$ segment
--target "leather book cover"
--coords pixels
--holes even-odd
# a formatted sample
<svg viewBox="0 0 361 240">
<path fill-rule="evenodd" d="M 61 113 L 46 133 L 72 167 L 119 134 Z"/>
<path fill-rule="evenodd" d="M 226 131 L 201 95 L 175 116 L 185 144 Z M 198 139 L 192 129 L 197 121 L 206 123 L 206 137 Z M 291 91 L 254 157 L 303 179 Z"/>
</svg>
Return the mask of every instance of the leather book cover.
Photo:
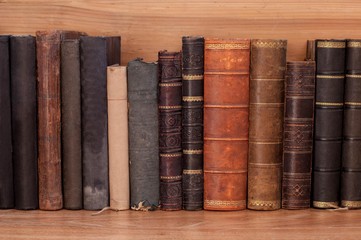
<svg viewBox="0 0 361 240">
<path fill-rule="evenodd" d="M 182 58 L 180 52 L 169 52 L 165 50 L 158 53 L 159 75 L 159 145 L 160 167 L 160 206 L 161 210 L 182 210 L 182 142 L 181 138 L 182 118 L 182 85 L 181 64 Z"/>
<path fill-rule="evenodd" d="M 313 138 L 314 97 L 315 91 L 315 70 L 316 66 L 314 61 L 293 61 L 287 63 L 286 67 L 285 86 L 285 101 L 284 124 L 283 166 L 282 193 L 282 208 L 289 209 L 304 209 L 310 207 L 311 191 L 312 158 Z"/>
<path fill-rule="evenodd" d="M 315 109 L 314 146 L 313 179 L 313 207 L 320 208 L 333 208 L 339 205 L 340 172 L 341 168 L 343 128 L 343 115 L 345 71 L 345 48 L 346 44 L 345 40 L 316 40 L 316 86 Z"/>
<path fill-rule="evenodd" d="M 119 36 L 111 36 L 107 37 L 104 38 L 106 38 L 107 50 L 107 65 L 109 66 L 122 63 L 121 62 L 121 37 Z"/>
<path fill-rule="evenodd" d="M 249 152 L 248 175 L 248 199 L 247 208 L 255 210 L 275 210 L 281 208 L 281 188 L 282 166 L 283 142 L 284 96 L 284 84 L 286 64 L 287 40 L 267 39 L 253 39 L 251 43 L 250 97 L 250 109 Z"/>
<path fill-rule="evenodd" d="M 127 91 L 127 68 L 124 66 L 115 65 L 107 67 L 107 86 L 108 108 L 108 120 L 109 162 L 109 179 L 110 209 L 123 210 L 129 209 L 130 205 L 129 186 L 129 162 L 128 139 L 128 114 Z"/>
<path fill-rule="evenodd" d="M 80 66 L 79 43 L 79 39 L 70 39 L 61 41 L 61 109 L 62 119 L 61 124 L 62 166 L 63 190 L 63 204 L 65 209 L 82 209 L 83 202 L 82 191 L 82 177 L 81 144 L 81 97 L 80 74 Z"/>
<path fill-rule="evenodd" d="M 313 61 L 317 60 L 315 58 L 316 45 L 316 41 L 314 40 L 307 40 L 306 52 L 306 56 L 305 60 L 308 61 Z"/>
<path fill-rule="evenodd" d="M 137 206 L 142 202 L 145 207 L 158 206 L 159 202 L 159 145 L 158 106 L 158 64 L 154 62 L 145 62 L 139 59 L 128 62 L 127 69 L 128 103 L 129 151 L 130 185 L 130 203 L 132 207 Z"/>
<path fill-rule="evenodd" d="M 203 207 L 203 102 L 204 46 L 204 38 L 200 36 L 186 36 L 182 38 L 182 126 L 183 170 L 182 175 L 183 209 L 188 210 L 201 210 Z"/>
<path fill-rule="evenodd" d="M 107 95 L 107 46 L 105 37 L 98 37 L 82 36 L 80 39 L 80 45 L 81 93 L 82 145 L 82 157 L 83 179 L 83 208 L 87 210 L 98 210 L 110 205 L 109 204 L 108 143 Z"/>
<path fill-rule="evenodd" d="M 38 170 L 37 147 L 37 116 L 36 61 L 36 40 L 34 36 L 10 36 L 10 43 L 11 87 L 11 100 L 12 132 L 13 150 L 12 152 L 14 169 L 14 188 L 15 208 L 24 210 L 37 209 L 39 205 L 38 194 Z"/>
<path fill-rule="evenodd" d="M 209 210 L 241 210 L 246 208 L 247 177 L 249 114 L 249 77 L 250 55 L 250 41 L 247 39 L 205 39 L 204 62 L 204 209 Z"/>
<path fill-rule="evenodd" d="M 346 69 L 344 105 L 343 134 L 342 159 L 341 188 L 341 206 L 351 208 L 361 208 L 361 190 L 360 192 L 361 184 L 361 40 L 351 39 L 346 42 Z"/>
<path fill-rule="evenodd" d="M 10 43 L 9 36 L 3 35 L 0 38 L 0 107 L 1 112 L 0 125 L 0 152 L 1 156 L 0 161 L 0 209 L 14 208 L 14 193 L 13 170 L 12 147 L 11 119 L 11 107 L 10 84 L 10 56 L 9 49 Z"/>
</svg>

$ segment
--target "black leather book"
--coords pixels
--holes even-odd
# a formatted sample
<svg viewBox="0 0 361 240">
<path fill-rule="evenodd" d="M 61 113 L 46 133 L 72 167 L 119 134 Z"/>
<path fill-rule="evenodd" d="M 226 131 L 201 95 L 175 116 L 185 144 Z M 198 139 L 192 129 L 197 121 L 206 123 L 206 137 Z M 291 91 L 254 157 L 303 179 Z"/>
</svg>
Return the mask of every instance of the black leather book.
<svg viewBox="0 0 361 240">
<path fill-rule="evenodd" d="M 15 208 L 25 210 L 38 208 L 38 186 L 37 143 L 37 107 L 36 72 L 36 41 L 34 36 L 11 36 L 10 40 L 11 84 L 12 133 L 13 150 L 12 154 L 13 158 L 14 172 L 14 182 Z"/>
<path fill-rule="evenodd" d="M 128 107 L 129 115 L 128 119 L 129 129 L 129 148 L 130 170 L 130 202 L 131 206 L 138 206 L 141 201 L 144 206 L 158 206 L 159 202 L 159 147 L 158 143 L 159 139 L 158 134 L 159 129 L 158 124 L 158 67 L 157 63 L 148 63 L 139 59 L 128 62 L 127 74 L 128 96 Z"/>
<path fill-rule="evenodd" d="M 345 48 L 346 42 L 343 40 L 316 40 L 316 91 L 314 141 L 313 187 L 313 206 L 317 208 L 332 208 L 338 206 L 339 202 L 340 172 L 341 168 L 342 146 L 343 105 L 344 104 L 345 60 Z"/>
<path fill-rule="evenodd" d="M 361 40 L 347 40 L 346 53 L 346 78 L 345 85 L 344 108 L 343 138 L 342 159 L 341 192 L 341 206 L 351 208 L 361 208 Z"/>
<path fill-rule="evenodd" d="M 14 206 L 14 197 L 13 174 L 12 147 L 11 119 L 11 111 L 10 88 L 10 71 L 9 44 L 9 36 L 2 35 L 4 36 L 0 36 L 0 105 L 0 110 L 1 114 L 0 123 L 0 188 L 0 209 L 13 208 Z"/>
<path fill-rule="evenodd" d="M 194 37 L 190 36 L 182 38 L 182 118 L 182 137 L 183 159 L 182 185 L 183 197 L 183 208 L 186 210 L 201 210 L 203 207 L 203 96 L 204 52 L 204 38 L 197 36 Z"/>
<path fill-rule="evenodd" d="M 107 56 L 107 49 L 106 38 L 102 37 L 96 37 L 80 36 L 81 92 L 81 99 L 82 109 L 81 113 L 82 123 L 82 156 L 83 178 L 83 208 L 89 210 L 96 210 L 101 209 L 109 205 L 108 161 L 108 146 L 107 123 L 107 90 L 106 86 Z"/>
</svg>

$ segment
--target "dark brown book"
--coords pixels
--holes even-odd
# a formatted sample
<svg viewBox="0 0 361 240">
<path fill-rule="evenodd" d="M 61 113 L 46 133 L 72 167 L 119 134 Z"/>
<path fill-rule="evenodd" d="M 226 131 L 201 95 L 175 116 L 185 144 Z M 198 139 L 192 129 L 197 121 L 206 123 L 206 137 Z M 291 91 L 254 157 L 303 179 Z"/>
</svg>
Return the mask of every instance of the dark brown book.
<svg viewBox="0 0 361 240">
<path fill-rule="evenodd" d="M 275 210 L 281 208 L 281 188 L 282 166 L 283 136 L 284 93 L 284 83 L 286 63 L 287 40 L 269 40 L 255 39 L 251 41 L 251 68 L 250 91 L 250 121 L 249 142 L 248 185 L 248 208 L 256 210 Z"/>
<path fill-rule="evenodd" d="M 181 52 L 173 52 L 161 51 L 158 53 L 159 79 L 159 136 L 160 170 L 160 208 L 163 210 L 182 210 L 182 144 L 181 139 L 182 117 L 182 95 L 181 56 Z"/>
<path fill-rule="evenodd" d="M 121 37 L 119 36 L 111 36 L 107 37 L 104 38 L 106 38 L 107 52 L 107 65 L 109 66 L 113 65 L 118 64 L 120 65 L 121 61 Z"/>
<path fill-rule="evenodd" d="M 218 39 L 205 39 L 204 66 L 204 209 L 209 210 L 241 210 L 246 209 L 248 144 L 249 90 L 250 41 L 245 39 L 232 39 L 228 40 Z"/>
<path fill-rule="evenodd" d="M 314 40 L 307 40 L 306 52 L 306 56 L 305 60 L 308 61 L 314 61 L 316 60 L 315 56 L 316 48 L 316 41 Z"/>
<path fill-rule="evenodd" d="M 186 210 L 201 210 L 203 207 L 203 96 L 204 52 L 204 38 L 197 36 L 188 36 L 182 38 L 182 58 L 183 62 L 182 69 L 182 90 L 183 94 L 182 99 L 182 137 L 183 159 L 182 187 L 183 195 L 183 208 Z"/>
<path fill-rule="evenodd" d="M 287 62 L 285 82 L 285 103 L 284 124 L 283 169 L 282 196 L 282 208 L 289 209 L 302 209 L 310 207 L 311 189 L 312 156 L 313 140 L 314 95 L 315 91 L 315 61 L 294 61 L 292 62 Z"/>
</svg>

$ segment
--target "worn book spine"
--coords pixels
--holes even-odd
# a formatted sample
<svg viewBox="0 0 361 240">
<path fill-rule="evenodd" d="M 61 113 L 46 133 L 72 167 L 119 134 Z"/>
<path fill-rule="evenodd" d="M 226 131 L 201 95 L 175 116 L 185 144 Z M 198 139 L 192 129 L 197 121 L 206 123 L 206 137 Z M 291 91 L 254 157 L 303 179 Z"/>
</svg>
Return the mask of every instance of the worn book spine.
<svg viewBox="0 0 361 240">
<path fill-rule="evenodd" d="M 183 202 L 183 209 L 188 210 L 201 210 L 203 207 L 203 102 L 204 46 L 204 38 L 199 36 L 188 36 L 182 38 L 182 119 L 182 131 L 183 165 L 182 180 Z"/>
<path fill-rule="evenodd" d="M 14 186 L 15 208 L 25 210 L 37 209 L 39 204 L 38 201 L 38 181 L 37 148 L 37 113 L 36 74 L 36 40 L 34 36 L 11 36 L 10 40 L 11 90 L 11 104 L 13 153 L 12 151 L 14 170 Z"/>
<path fill-rule="evenodd" d="M 0 155 L 1 153 L 0 162 L 0 209 L 14 208 L 14 193 L 13 170 L 12 147 L 11 119 L 11 108 L 10 85 L 10 62 L 9 49 L 10 43 L 9 36 L 4 35 L 0 37 L 0 108 L 1 112 L 0 125 Z"/>
<path fill-rule="evenodd" d="M 341 206 L 351 208 L 361 208 L 361 40 L 352 39 L 347 41 L 346 50 L 346 72 L 344 104 L 343 135 L 342 158 L 341 189 Z"/>
<path fill-rule="evenodd" d="M 204 62 L 204 209 L 209 210 L 241 210 L 246 208 L 247 179 L 249 108 L 249 77 L 250 55 L 250 41 L 246 39 L 205 39 Z"/>
<path fill-rule="evenodd" d="M 107 65 L 109 66 L 117 64 L 120 65 L 121 61 L 121 37 L 119 36 L 107 36 L 109 37 L 104 37 L 106 38 L 107 52 Z"/>
<path fill-rule="evenodd" d="M 294 61 L 287 62 L 285 82 L 285 101 L 284 124 L 283 168 L 282 197 L 282 208 L 289 209 L 302 209 L 310 207 L 311 191 L 312 155 L 313 141 L 314 100 L 315 86 L 315 61 Z"/>
<path fill-rule="evenodd" d="M 129 209 L 130 205 L 129 186 L 129 163 L 128 140 L 128 114 L 127 91 L 127 68 L 123 66 L 114 65 L 107 68 L 107 85 L 108 107 L 108 125 L 109 157 L 109 180 L 110 202 L 110 207 L 115 210 L 124 210 Z"/>
<path fill-rule="evenodd" d="M 282 166 L 283 140 L 284 98 L 284 84 L 286 64 L 287 40 L 269 40 L 255 39 L 251 41 L 251 67 L 250 90 L 250 135 L 248 173 L 248 208 L 255 210 L 275 210 L 281 208 L 281 188 Z"/>
<path fill-rule="evenodd" d="M 339 206 L 340 172 L 341 168 L 343 128 L 343 115 L 345 71 L 345 48 L 346 42 L 343 40 L 316 40 L 316 81 L 315 114 L 314 141 L 313 183 L 313 206 L 317 208 L 333 208 Z"/>
<path fill-rule="evenodd" d="M 61 142 L 62 148 L 62 162 L 63 194 L 64 208 L 69 209 L 81 209 L 83 204 L 82 191 L 82 172 L 81 149 L 81 100 L 80 77 L 80 66 L 79 43 L 79 39 L 70 39 L 61 41 L 61 108 L 62 120 L 61 124 L 62 130 Z"/>
<path fill-rule="evenodd" d="M 306 56 L 305 60 L 308 61 L 313 61 L 317 60 L 315 58 L 316 45 L 316 41 L 314 40 L 307 40 L 306 52 Z"/>
<path fill-rule="evenodd" d="M 158 64 L 145 62 L 139 59 L 128 62 L 127 69 L 127 75 L 129 123 L 129 157 L 130 179 L 130 203 L 132 207 L 137 207 L 142 204 L 147 207 L 158 206 L 159 202 L 159 145 L 158 106 Z"/>
<path fill-rule="evenodd" d="M 82 94 L 81 102 L 82 106 L 81 114 L 82 124 L 82 157 L 83 179 L 83 208 L 87 210 L 96 210 L 101 209 L 109 205 L 108 143 L 108 130 L 107 107 L 107 50 L 106 39 L 103 37 L 98 37 L 82 36 L 80 39 L 81 88 Z"/>
<path fill-rule="evenodd" d="M 182 95 L 181 56 L 181 52 L 167 52 L 166 50 L 158 52 L 159 76 L 159 145 L 160 167 L 160 208 L 163 210 L 182 210 L 182 142 L 181 138 L 182 118 Z"/>
</svg>

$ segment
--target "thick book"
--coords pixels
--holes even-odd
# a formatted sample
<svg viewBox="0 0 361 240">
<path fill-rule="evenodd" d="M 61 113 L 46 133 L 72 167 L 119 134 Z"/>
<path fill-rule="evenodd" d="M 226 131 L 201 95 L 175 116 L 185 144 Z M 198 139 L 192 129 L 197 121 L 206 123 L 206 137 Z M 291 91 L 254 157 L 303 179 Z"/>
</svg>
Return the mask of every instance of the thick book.
<svg viewBox="0 0 361 240">
<path fill-rule="evenodd" d="M 107 67 L 107 88 L 108 110 L 108 134 L 109 148 L 108 146 L 109 154 L 109 184 L 110 204 L 110 208 L 114 210 L 125 210 L 130 208 L 129 183 L 129 162 L 128 139 L 128 113 L 127 90 L 127 69 L 125 66 L 114 65 Z"/>
<path fill-rule="evenodd" d="M 79 43 L 79 39 L 70 39 L 61 41 L 61 121 L 61 135 L 62 157 L 62 168 L 63 190 L 63 204 L 65 209 L 82 209 L 83 200 L 82 195 L 82 172 L 81 149 L 81 97 L 80 74 L 80 64 Z"/>
<path fill-rule="evenodd" d="M 12 153 L 14 169 L 14 188 L 15 208 L 24 210 L 37 209 L 39 205 L 38 198 L 38 162 L 37 155 L 37 118 L 36 59 L 36 40 L 34 36 L 11 36 L 10 41 L 11 87 L 11 97 L 12 135 L 13 149 Z"/>
<path fill-rule="evenodd" d="M 82 139 L 82 157 L 83 179 L 83 208 L 87 210 L 97 210 L 109 206 L 109 190 L 108 157 L 108 129 L 107 106 L 107 46 L 105 37 L 98 37 L 82 36 L 80 39 L 80 55 L 81 83 L 81 99 Z"/>
<path fill-rule="evenodd" d="M 183 209 L 187 210 L 201 210 L 203 207 L 203 107 L 204 51 L 204 38 L 200 36 L 186 36 L 182 38 L 182 125 L 183 170 L 182 175 Z"/>
<path fill-rule="evenodd" d="M 169 52 L 165 50 L 158 53 L 159 75 L 159 131 L 160 185 L 160 208 L 163 210 L 182 210 L 182 142 L 181 138 L 182 118 L 182 99 L 181 52 Z"/>
<path fill-rule="evenodd" d="M 316 85 L 315 108 L 314 145 L 313 178 L 313 201 L 312 206 L 318 208 L 333 208 L 339 206 L 339 199 L 340 177 L 342 153 L 343 123 L 344 89 L 345 77 L 345 48 L 346 44 L 345 40 L 316 40 Z"/>
<path fill-rule="evenodd" d="M 209 210 L 241 210 L 246 208 L 247 180 L 248 144 L 249 116 L 249 77 L 250 55 L 250 41 L 246 39 L 205 39 L 204 62 L 204 209 Z"/>
<path fill-rule="evenodd" d="M 0 125 L 0 193 L 0 209 L 14 208 L 14 193 L 13 170 L 12 147 L 11 119 L 11 107 L 10 84 L 10 56 L 9 49 L 10 43 L 9 36 L 5 35 L 0 36 L 0 108 L 1 112 Z"/>
<path fill-rule="evenodd" d="M 248 168 L 248 200 L 247 205 L 249 209 L 258 210 L 275 210 L 281 208 L 281 189 L 282 167 L 283 137 L 284 101 L 284 85 L 286 62 L 287 40 L 265 39 L 253 39 L 251 43 L 250 103 L 249 157 Z"/>
<path fill-rule="evenodd" d="M 287 63 L 285 81 L 285 100 L 284 123 L 283 167 L 282 190 L 282 208 L 289 209 L 302 209 L 310 207 L 311 191 L 312 158 L 313 138 L 314 103 L 315 83 L 315 61 L 292 61 Z"/>
<path fill-rule="evenodd" d="M 347 40 L 346 49 L 346 69 L 344 105 L 343 134 L 342 159 L 341 188 L 341 206 L 351 208 L 361 208 L 361 40 L 352 39 Z"/>
<path fill-rule="evenodd" d="M 158 206 L 159 202 L 159 140 L 158 111 L 158 64 L 153 62 L 150 63 L 142 61 L 142 59 L 136 59 L 128 63 L 127 68 L 128 107 L 129 145 L 130 190 L 130 204 L 137 207 L 141 202 L 145 207 Z"/>
</svg>

